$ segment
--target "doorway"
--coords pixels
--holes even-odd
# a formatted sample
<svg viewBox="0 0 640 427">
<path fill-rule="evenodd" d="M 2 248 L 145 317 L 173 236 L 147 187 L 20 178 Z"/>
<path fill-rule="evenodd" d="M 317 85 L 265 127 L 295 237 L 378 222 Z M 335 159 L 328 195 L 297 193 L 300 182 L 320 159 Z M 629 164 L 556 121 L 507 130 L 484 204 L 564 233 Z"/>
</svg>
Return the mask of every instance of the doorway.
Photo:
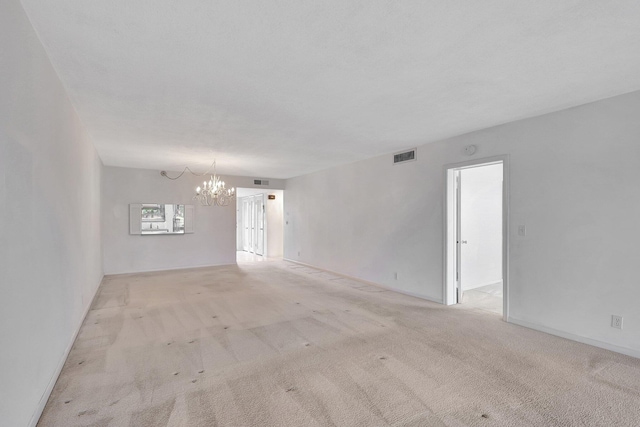
<svg viewBox="0 0 640 427">
<path fill-rule="evenodd" d="M 499 314 L 506 320 L 508 312 L 507 224 L 508 220 L 507 163 L 506 157 L 487 159 L 446 166 L 446 243 L 446 259 L 445 300 L 446 305 L 457 304 Z"/>
<path fill-rule="evenodd" d="M 283 190 L 273 190 L 242 188 L 237 188 L 236 214 L 237 228 L 236 238 L 237 262 L 252 262 L 263 261 L 267 259 L 282 258 L 283 252 Z"/>
<path fill-rule="evenodd" d="M 264 204 L 264 193 L 240 198 L 241 208 L 241 222 L 240 226 L 242 230 L 242 250 L 258 256 L 264 255 L 265 213 Z"/>
</svg>

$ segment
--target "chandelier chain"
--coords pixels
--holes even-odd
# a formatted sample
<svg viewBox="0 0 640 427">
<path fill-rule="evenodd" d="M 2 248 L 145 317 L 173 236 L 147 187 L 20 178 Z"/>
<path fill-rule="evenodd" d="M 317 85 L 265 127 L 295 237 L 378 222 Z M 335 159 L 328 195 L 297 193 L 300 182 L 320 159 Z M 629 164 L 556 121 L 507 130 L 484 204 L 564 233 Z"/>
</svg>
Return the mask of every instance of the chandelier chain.
<svg viewBox="0 0 640 427">
<path fill-rule="evenodd" d="M 201 174 L 195 173 L 187 166 L 183 170 L 178 176 L 174 177 L 169 176 L 166 171 L 160 171 L 161 176 L 171 180 L 176 180 L 183 176 L 187 171 L 196 176 L 202 176 L 210 174 L 213 169 L 213 173 L 210 177 L 210 181 L 203 181 L 203 187 L 198 186 L 195 190 L 196 194 L 192 199 L 198 201 L 204 206 L 210 206 L 214 205 L 221 206 L 228 206 L 231 200 L 235 199 L 236 193 L 234 187 L 226 188 L 226 184 L 216 172 L 216 161 L 215 159 L 207 171 Z"/>
<path fill-rule="evenodd" d="M 160 171 L 162 176 L 171 180 L 176 180 L 183 176 L 185 172 L 189 171 L 192 175 L 197 176 L 203 176 L 209 174 L 211 170 L 216 167 L 215 166 L 216 160 L 214 160 L 212 164 L 210 166 L 205 172 L 201 174 L 194 172 L 187 166 L 183 169 L 183 170 L 178 176 L 174 177 L 170 177 L 167 173 L 166 171 Z"/>
</svg>

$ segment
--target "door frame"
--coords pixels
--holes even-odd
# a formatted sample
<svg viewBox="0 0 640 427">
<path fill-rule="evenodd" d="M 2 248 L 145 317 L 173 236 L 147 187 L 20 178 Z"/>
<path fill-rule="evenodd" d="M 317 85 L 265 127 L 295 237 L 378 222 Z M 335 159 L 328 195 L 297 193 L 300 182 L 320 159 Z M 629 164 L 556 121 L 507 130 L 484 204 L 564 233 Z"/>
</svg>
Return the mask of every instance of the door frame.
<svg viewBox="0 0 640 427">
<path fill-rule="evenodd" d="M 265 243 L 266 239 L 266 210 L 264 194 L 257 194 L 253 196 L 254 220 L 255 227 L 254 238 L 254 243 L 253 247 L 255 255 L 266 257 L 266 247 Z M 262 246 L 259 255 L 258 251 L 260 244 Z"/>
<path fill-rule="evenodd" d="M 266 201 L 264 192 L 239 198 L 238 199 L 240 206 L 240 214 L 242 218 L 242 223 L 243 229 L 241 234 L 242 244 L 242 250 L 249 253 L 259 256 L 267 257 L 267 230 L 268 226 L 266 212 Z M 258 228 L 258 215 L 262 215 L 262 253 L 257 255 L 256 251 L 259 231 Z M 261 212 L 257 212 L 256 202 L 259 198 L 261 202 Z"/>
<path fill-rule="evenodd" d="M 457 195 L 455 177 L 457 171 L 464 169 L 499 163 L 503 164 L 502 213 L 502 266 L 503 288 L 503 320 L 508 322 L 509 314 L 509 196 L 510 191 L 509 154 L 476 159 L 463 162 L 446 164 L 443 168 L 445 190 L 444 195 L 444 257 L 443 304 L 448 305 L 456 304 L 456 271 L 458 259 L 458 247 L 456 243 L 457 215 L 456 209 L 457 205 Z"/>
<path fill-rule="evenodd" d="M 250 224 L 250 217 L 248 205 L 249 205 L 249 200 L 246 196 L 239 199 L 240 203 L 240 212 L 242 228 L 240 237 L 241 235 L 242 250 L 246 252 L 250 252 L 250 232 L 249 228 Z"/>
</svg>

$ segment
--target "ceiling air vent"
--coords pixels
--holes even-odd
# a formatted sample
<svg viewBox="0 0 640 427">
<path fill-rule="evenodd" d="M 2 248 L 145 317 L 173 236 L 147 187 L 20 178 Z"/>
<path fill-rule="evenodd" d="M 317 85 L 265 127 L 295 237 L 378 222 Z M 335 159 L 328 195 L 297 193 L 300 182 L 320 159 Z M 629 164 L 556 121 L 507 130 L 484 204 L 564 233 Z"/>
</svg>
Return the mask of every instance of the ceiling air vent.
<svg viewBox="0 0 640 427">
<path fill-rule="evenodd" d="M 413 161 L 416 160 L 416 148 L 411 150 L 399 153 L 395 153 L 393 156 L 393 163 L 395 164 L 409 161 Z"/>
<path fill-rule="evenodd" d="M 254 179 L 254 185 L 258 185 L 267 186 L 269 185 L 269 181 L 268 180 L 264 180 Z"/>
</svg>

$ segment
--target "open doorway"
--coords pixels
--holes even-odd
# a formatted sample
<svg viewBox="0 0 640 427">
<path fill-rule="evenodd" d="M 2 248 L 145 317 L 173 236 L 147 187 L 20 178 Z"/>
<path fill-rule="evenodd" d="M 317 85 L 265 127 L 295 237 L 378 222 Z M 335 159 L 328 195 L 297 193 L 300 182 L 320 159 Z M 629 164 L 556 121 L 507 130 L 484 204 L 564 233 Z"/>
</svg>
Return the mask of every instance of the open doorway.
<svg viewBox="0 0 640 427">
<path fill-rule="evenodd" d="M 506 237 L 508 214 L 507 209 L 506 158 L 495 158 L 446 166 L 447 186 L 447 212 L 446 216 L 447 243 L 446 247 L 447 273 L 445 289 L 446 304 L 459 304 L 499 314 L 507 320 L 507 241 Z"/>
<path fill-rule="evenodd" d="M 236 237 L 237 263 L 264 261 L 268 259 L 281 259 L 283 255 L 283 190 L 275 190 L 248 188 L 237 188 L 236 211 L 237 230 Z"/>
</svg>

